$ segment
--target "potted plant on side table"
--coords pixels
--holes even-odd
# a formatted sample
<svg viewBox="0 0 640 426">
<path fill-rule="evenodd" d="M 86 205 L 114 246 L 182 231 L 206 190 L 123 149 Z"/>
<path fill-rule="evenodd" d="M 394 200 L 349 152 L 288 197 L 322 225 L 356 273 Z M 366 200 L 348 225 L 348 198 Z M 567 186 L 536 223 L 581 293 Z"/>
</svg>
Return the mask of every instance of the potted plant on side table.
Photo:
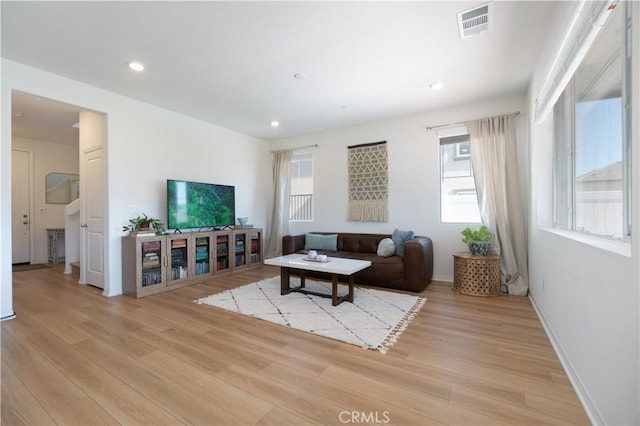
<svg viewBox="0 0 640 426">
<path fill-rule="evenodd" d="M 462 241 L 468 244 L 471 254 L 478 256 L 485 256 L 489 254 L 490 246 L 489 241 L 495 236 L 484 224 L 478 228 L 466 227 L 461 233 L 463 237 Z"/>
<path fill-rule="evenodd" d="M 123 232 L 129 231 L 130 235 L 143 234 L 151 234 L 162 235 L 165 231 L 163 223 L 158 219 L 149 217 L 143 213 L 142 215 L 135 218 L 129 219 L 129 224 L 124 226 L 123 227 Z"/>
</svg>

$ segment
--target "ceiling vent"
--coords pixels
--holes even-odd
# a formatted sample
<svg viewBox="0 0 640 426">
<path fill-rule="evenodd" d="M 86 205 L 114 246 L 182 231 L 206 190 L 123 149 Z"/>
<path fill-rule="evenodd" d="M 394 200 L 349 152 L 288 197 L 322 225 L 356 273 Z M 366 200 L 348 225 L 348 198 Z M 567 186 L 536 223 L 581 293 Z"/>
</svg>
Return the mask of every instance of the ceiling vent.
<svg viewBox="0 0 640 426">
<path fill-rule="evenodd" d="M 489 29 L 489 19 L 490 3 L 489 3 L 458 13 L 457 16 L 459 32 L 461 39 L 464 39 L 476 35 Z"/>
</svg>

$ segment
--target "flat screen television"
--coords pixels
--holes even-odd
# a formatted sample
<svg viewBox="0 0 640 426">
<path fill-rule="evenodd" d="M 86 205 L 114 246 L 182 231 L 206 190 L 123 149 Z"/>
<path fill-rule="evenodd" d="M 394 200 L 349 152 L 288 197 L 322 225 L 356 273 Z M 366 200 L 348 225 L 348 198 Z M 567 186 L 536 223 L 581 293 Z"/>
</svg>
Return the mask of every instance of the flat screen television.
<svg viewBox="0 0 640 426">
<path fill-rule="evenodd" d="M 227 226 L 233 226 L 235 222 L 235 186 L 167 179 L 167 193 L 168 229 L 208 228 L 219 228 Z"/>
</svg>

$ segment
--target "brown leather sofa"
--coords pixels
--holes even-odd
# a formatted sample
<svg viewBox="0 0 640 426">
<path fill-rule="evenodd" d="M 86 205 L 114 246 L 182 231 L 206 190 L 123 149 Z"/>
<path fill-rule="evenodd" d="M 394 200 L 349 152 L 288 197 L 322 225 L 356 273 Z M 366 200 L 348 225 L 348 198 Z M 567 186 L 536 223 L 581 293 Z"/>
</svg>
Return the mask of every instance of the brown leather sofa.
<svg viewBox="0 0 640 426">
<path fill-rule="evenodd" d="M 391 237 L 391 235 L 377 234 L 314 232 L 314 234 L 337 234 L 337 251 L 318 250 L 318 253 L 323 253 L 331 257 L 338 257 L 367 260 L 371 261 L 371 267 L 355 274 L 355 283 L 364 285 L 419 292 L 423 291 L 431 281 L 433 273 L 433 245 L 430 238 L 417 236 L 405 243 L 403 256 L 382 257 L 377 255 L 378 244 L 382 239 Z M 283 254 L 305 253 L 305 234 L 289 235 L 283 237 Z M 317 272 L 307 271 L 305 276 L 327 279 L 331 279 L 328 274 Z M 296 274 L 296 270 L 292 270 L 291 274 Z"/>
</svg>

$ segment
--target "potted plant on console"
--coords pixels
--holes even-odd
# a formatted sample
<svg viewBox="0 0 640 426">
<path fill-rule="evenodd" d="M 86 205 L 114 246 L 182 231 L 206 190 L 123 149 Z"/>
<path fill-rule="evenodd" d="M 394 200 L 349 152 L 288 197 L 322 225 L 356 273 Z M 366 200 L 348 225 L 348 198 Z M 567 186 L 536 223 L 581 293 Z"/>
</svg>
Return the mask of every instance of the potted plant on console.
<svg viewBox="0 0 640 426">
<path fill-rule="evenodd" d="M 495 236 L 484 224 L 478 228 L 466 227 L 461 233 L 464 237 L 462 241 L 468 244 L 471 254 L 478 256 L 485 256 L 489 254 L 490 246 L 489 241 Z"/>
<path fill-rule="evenodd" d="M 140 216 L 130 219 L 128 225 L 123 226 L 123 232 L 129 231 L 130 235 L 143 234 L 151 234 L 162 235 L 165 231 L 163 223 L 158 219 L 149 217 L 144 213 Z"/>
</svg>

